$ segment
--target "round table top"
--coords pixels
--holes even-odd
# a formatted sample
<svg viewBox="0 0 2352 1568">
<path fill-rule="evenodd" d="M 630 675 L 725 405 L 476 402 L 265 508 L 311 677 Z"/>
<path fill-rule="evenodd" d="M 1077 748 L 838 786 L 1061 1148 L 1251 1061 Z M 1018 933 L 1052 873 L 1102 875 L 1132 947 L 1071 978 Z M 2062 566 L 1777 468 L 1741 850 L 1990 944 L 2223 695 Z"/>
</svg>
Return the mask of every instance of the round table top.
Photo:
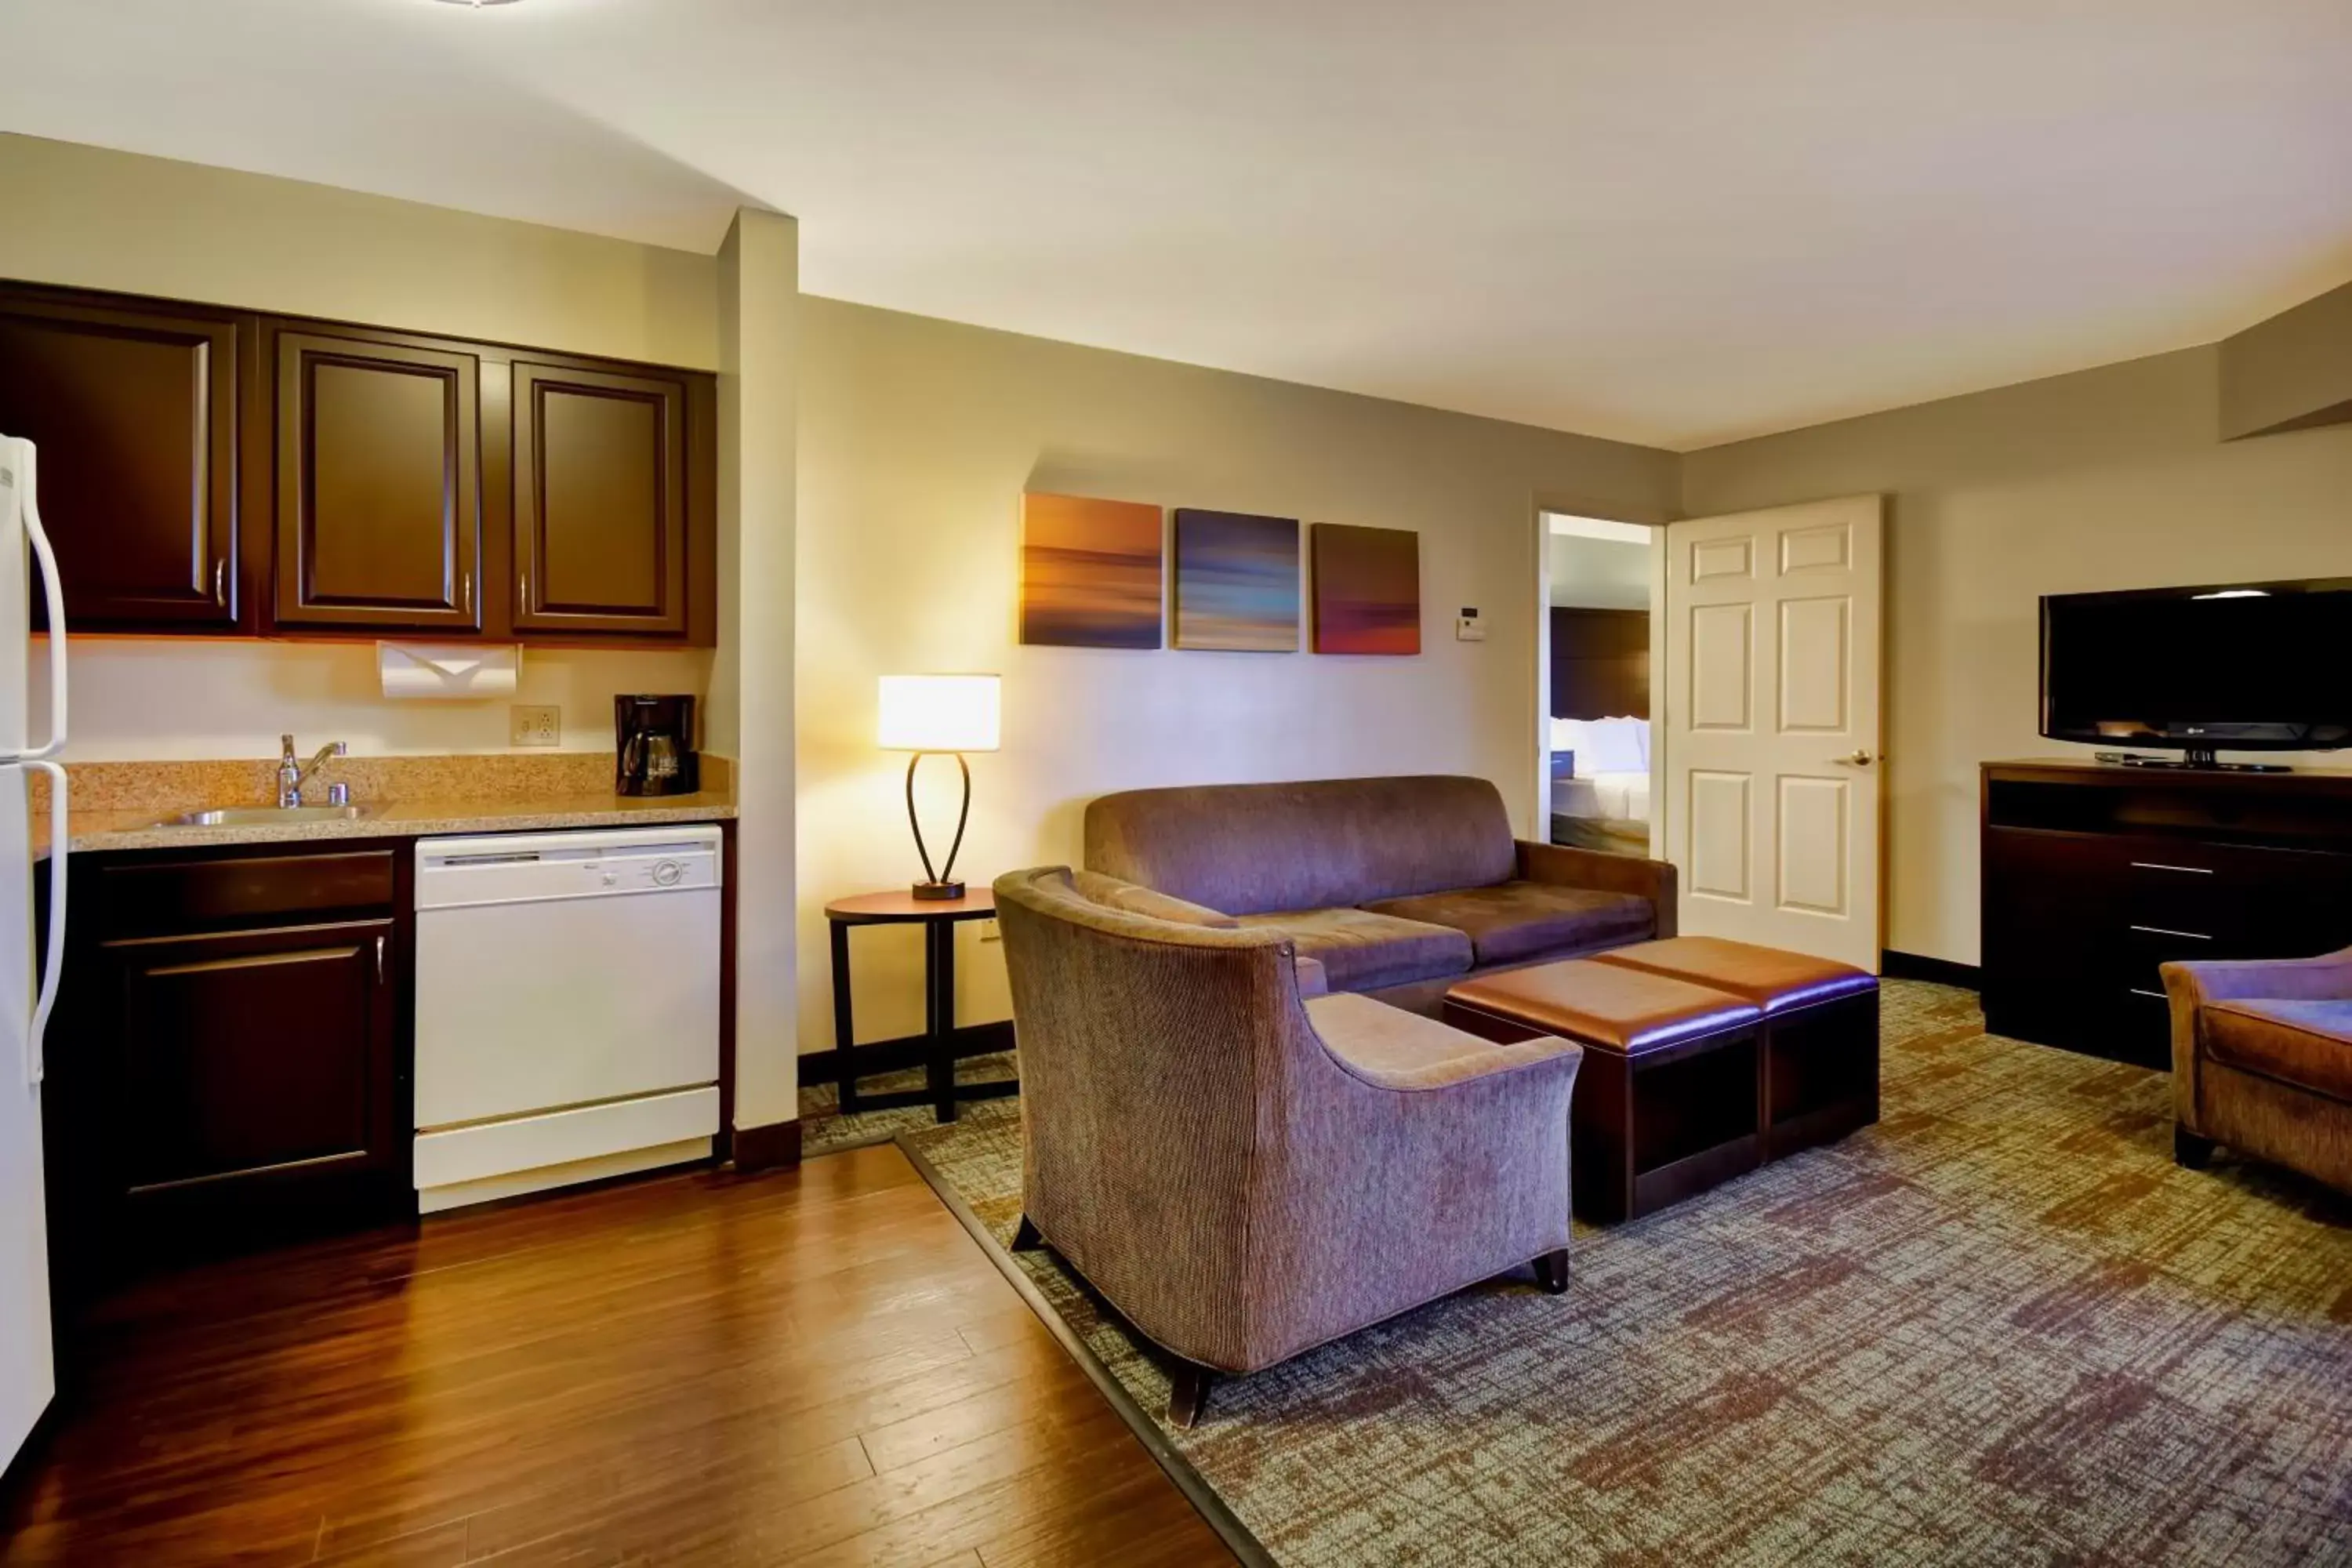
<svg viewBox="0 0 2352 1568">
<path fill-rule="evenodd" d="M 870 922 L 958 921 L 992 918 L 995 911 L 992 888 L 983 884 L 969 888 L 964 897 L 953 900 L 918 900 L 908 888 L 861 894 L 832 900 L 824 910 L 828 919 Z"/>
</svg>

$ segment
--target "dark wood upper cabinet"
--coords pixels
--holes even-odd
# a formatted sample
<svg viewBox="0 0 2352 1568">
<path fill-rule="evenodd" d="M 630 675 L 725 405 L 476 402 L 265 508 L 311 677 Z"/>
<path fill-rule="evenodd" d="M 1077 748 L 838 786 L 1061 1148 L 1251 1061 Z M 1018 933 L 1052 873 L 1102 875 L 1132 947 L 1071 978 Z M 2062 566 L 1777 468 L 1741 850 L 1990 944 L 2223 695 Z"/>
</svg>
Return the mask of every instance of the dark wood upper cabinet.
<svg viewBox="0 0 2352 1568">
<path fill-rule="evenodd" d="M 679 636 L 688 626 L 687 414 L 685 384 L 676 379 L 605 373 L 518 361 L 512 367 L 513 452 L 514 627 L 519 632 L 588 632 Z"/>
<path fill-rule="evenodd" d="M 479 627 L 480 507 L 479 356 L 454 350 L 280 330 L 276 338 L 276 621 L 280 625 L 467 633 Z"/>
<path fill-rule="evenodd" d="M 0 281 L 0 432 L 32 438 L 40 451 L 39 500 L 58 554 L 69 623 L 79 630 L 517 639 L 540 644 L 712 646 L 716 640 L 716 379 L 714 375 L 404 331 Z"/>
<path fill-rule="evenodd" d="M 32 439 L 38 452 L 38 503 L 58 559 L 69 628 L 98 630 L 235 629 L 239 624 L 237 416 L 240 357 L 255 331 L 252 319 L 191 307 L 113 306 L 31 290 L 0 290 L 0 432 Z M 47 626 L 46 604 L 34 595 L 34 626 Z"/>
</svg>

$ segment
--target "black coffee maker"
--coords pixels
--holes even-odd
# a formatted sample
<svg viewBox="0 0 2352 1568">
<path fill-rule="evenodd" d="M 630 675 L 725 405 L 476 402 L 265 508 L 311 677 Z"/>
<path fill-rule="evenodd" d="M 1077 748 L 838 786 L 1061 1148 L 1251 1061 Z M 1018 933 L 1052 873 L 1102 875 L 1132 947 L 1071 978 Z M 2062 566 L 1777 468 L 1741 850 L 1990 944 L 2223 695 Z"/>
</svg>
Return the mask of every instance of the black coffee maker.
<svg viewBox="0 0 2352 1568">
<path fill-rule="evenodd" d="M 681 695 L 619 695 L 614 698 L 616 738 L 616 792 L 623 795 L 665 795 L 692 794 L 699 789 L 698 757 L 693 747 L 695 697 Z"/>
</svg>

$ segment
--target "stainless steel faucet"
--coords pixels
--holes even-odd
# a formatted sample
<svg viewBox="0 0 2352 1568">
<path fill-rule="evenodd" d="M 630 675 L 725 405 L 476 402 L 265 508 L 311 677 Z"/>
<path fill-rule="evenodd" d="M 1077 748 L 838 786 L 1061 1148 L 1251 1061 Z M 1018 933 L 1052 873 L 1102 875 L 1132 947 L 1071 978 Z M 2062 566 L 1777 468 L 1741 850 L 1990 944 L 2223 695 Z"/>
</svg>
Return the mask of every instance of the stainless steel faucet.
<svg viewBox="0 0 2352 1568">
<path fill-rule="evenodd" d="M 301 791 L 304 784 L 327 760 L 347 755 L 347 743 L 338 741 L 324 746 L 305 764 L 298 760 L 291 733 L 281 736 L 282 753 L 278 771 L 278 806 L 282 809 L 297 808 L 302 805 Z"/>
</svg>

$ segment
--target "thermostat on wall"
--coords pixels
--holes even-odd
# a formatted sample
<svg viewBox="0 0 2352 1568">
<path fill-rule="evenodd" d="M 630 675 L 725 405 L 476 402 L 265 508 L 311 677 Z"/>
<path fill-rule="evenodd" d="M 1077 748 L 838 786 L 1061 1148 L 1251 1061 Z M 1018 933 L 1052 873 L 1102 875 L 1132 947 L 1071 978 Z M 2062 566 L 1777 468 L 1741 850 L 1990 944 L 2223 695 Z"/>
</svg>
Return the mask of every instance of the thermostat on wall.
<svg viewBox="0 0 2352 1568">
<path fill-rule="evenodd" d="M 1465 606 L 1460 610 L 1456 622 L 1456 638 L 1462 641 L 1486 641 L 1486 629 L 1476 606 Z"/>
</svg>

